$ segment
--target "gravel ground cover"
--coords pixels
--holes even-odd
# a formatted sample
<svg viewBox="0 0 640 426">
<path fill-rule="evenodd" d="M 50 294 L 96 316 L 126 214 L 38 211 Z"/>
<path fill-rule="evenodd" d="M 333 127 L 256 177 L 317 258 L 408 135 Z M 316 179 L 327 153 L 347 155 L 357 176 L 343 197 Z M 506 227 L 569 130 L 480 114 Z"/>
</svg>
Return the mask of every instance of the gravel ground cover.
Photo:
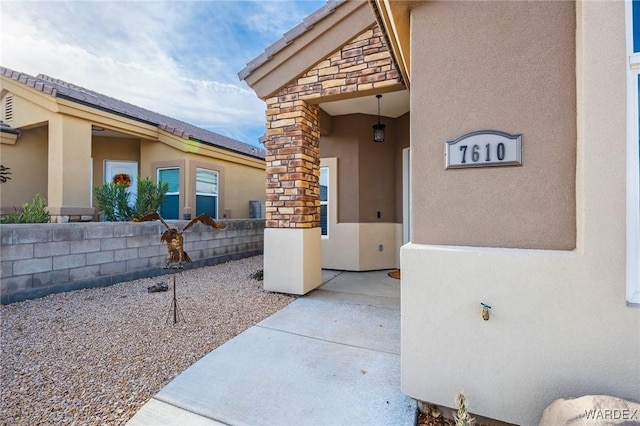
<svg viewBox="0 0 640 426">
<path fill-rule="evenodd" d="M 173 296 L 173 279 L 170 275 L 121 283 L 108 287 L 76 291 L 0 307 L 1 328 L 0 348 L 0 425 L 109 425 L 124 424 L 139 410 L 144 403 L 181 372 L 215 348 L 293 301 L 294 297 L 263 291 L 261 282 L 251 279 L 250 275 L 262 267 L 262 255 L 219 265 L 179 272 L 176 276 L 177 305 L 187 321 L 174 324 L 171 311 Z M 168 292 L 149 293 L 146 288 L 164 280 L 169 286 Z"/>
</svg>

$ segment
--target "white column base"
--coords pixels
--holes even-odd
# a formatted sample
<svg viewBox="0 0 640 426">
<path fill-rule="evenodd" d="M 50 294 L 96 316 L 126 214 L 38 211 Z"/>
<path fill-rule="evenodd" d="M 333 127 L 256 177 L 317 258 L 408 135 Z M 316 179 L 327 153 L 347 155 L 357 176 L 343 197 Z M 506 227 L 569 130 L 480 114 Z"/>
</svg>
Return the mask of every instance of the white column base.
<svg viewBox="0 0 640 426">
<path fill-rule="evenodd" d="M 264 278 L 263 285 L 265 290 L 275 292 L 302 295 L 322 285 L 322 277 L 321 268 L 322 262 L 321 229 L 317 227 L 304 229 L 282 228 L 266 228 L 264 236 Z"/>
</svg>

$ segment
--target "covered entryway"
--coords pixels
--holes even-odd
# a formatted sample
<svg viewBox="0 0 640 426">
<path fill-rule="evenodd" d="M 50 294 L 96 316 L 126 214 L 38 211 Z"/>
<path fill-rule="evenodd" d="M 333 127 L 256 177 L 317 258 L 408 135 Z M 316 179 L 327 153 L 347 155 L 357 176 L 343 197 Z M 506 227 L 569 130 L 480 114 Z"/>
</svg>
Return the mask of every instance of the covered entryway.
<svg viewBox="0 0 640 426">
<path fill-rule="evenodd" d="M 403 150 L 409 146 L 409 97 L 371 9 L 366 2 L 347 2 L 323 7 L 249 64 L 240 74 L 266 103 L 266 121 L 267 177 L 264 286 L 267 290 L 303 295 L 321 284 L 321 268 L 360 271 L 399 267 L 399 249 L 403 240 Z M 378 98 L 380 94 L 380 120 L 385 126 L 385 142 L 374 142 L 372 126 L 378 123 Z"/>
</svg>

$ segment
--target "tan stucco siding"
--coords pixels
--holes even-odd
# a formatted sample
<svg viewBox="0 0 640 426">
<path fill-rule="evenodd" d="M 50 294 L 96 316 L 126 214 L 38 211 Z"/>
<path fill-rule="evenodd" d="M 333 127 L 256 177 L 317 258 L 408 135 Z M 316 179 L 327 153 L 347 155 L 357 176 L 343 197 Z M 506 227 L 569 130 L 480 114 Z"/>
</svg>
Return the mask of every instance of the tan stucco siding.
<svg viewBox="0 0 640 426">
<path fill-rule="evenodd" d="M 396 222 L 400 224 L 403 220 L 403 200 L 402 196 L 403 192 L 403 149 L 410 147 L 410 113 L 407 113 L 394 120 L 394 130 L 391 136 L 395 144 L 395 193 L 396 197 L 395 202 L 395 212 Z"/>
<path fill-rule="evenodd" d="M 412 14 L 412 82 L 411 103 L 412 172 L 413 192 L 412 225 L 414 242 L 434 244 L 555 249 L 574 249 L 576 242 L 575 193 L 576 120 L 575 105 L 575 4 L 570 2 L 436 2 L 415 4 Z M 444 142 L 478 129 L 494 129 L 523 135 L 523 167 L 444 170 Z"/>
<path fill-rule="evenodd" d="M 320 136 L 320 158 L 334 157 L 340 159 L 337 163 L 338 206 L 337 215 L 337 222 L 348 223 L 354 223 L 359 221 L 359 167 L 358 154 L 359 138 L 363 136 L 356 126 L 351 125 L 354 115 L 332 117 L 332 133 L 328 136 Z"/>
<path fill-rule="evenodd" d="M 332 135 L 321 136 L 320 149 L 321 158 L 338 157 L 338 222 L 361 223 L 402 222 L 402 149 L 409 146 L 409 130 L 408 115 L 395 119 L 385 117 L 382 121 L 387 125 L 385 143 L 374 143 L 372 137 L 372 127 L 377 121 L 377 117 L 363 114 L 352 114 L 332 117 Z"/>
<path fill-rule="evenodd" d="M 10 92 L 6 92 L 2 99 L 2 115 L 0 119 L 4 119 L 5 115 L 5 98 L 8 96 L 12 97 L 12 119 L 5 122 L 7 124 L 15 128 L 22 128 L 45 123 L 55 114 L 39 105 L 36 105 L 24 98 L 16 94 Z"/>
<path fill-rule="evenodd" d="M 93 137 L 92 142 L 93 174 L 93 187 L 104 184 L 104 164 L 105 160 L 113 160 L 134 161 L 140 164 L 140 140 L 136 138 L 123 138 L 101 137 Z M 142 172 L 139 168 L 139 172 L 142 176 Z"/>
<path fill-rule="evenodd" d="M 560 34 L 576 16 L 576 55 L 565 53 L 576 65 L 576 124 L 577 130 L 575 198 L 568 196 L 564 205 L 576 205 L 577 238 L 575 250 L 528 250 L 507 248 L 463 247 L 411 243 L 402 248 L 402 390 L 406 395 L 438 404 L 450 405 L 456 392 L 463 387 L 471 401 L 472 409 L 477 414 L 523 425 L 538 424 L 544 408 L 556 399 L 593 394 L 604 394 L 634 400 L 640 393 L 640 309 L 625 304 L 625 158 L 627 89 L 625 85 L 625 6 L 623 2 L 586 1 L 568 5 L 551 1 L 532 4 L 481 2 L 499 23 L 501 15 L 518 20 L 514 8 L 520 9 L 527 21 L 533 19 L 541 29 L 534 34 L 545 40 L 550 23 Z M 564 172 L 548 165 L 541 170 L 554 185 L 561 186 Z M 425 5 L 413 10 L 413 24 L 426 22 L 424 16 L 437 10 Z M 412 108 L 412 125 L 425 129 L 419 121 L 430 119 L 421 109 Z M 457 335 L 469 350 L 452 350 L 452 345 L 432 344 L 436 342 L 450 342 Z M 490 321 L 481 319 L 480 301 L 492 306 Z M 414 50 L 412 100 L 422 81 L 416 78 L 416 55 Z M 472 15 L 481 28 L 487 28 L 487 21 L 479 10 Z M 496 214 L 506 221 L 511 220 L 499 210 L 500 205 L 490 198 Z M 529 228 L 523 227 L 522 236 L 530 242 L 536 241 Z M 529 145 L 525 145 L 524 160 L 526 165 L 532 161 Z M 429 29 L 414 26 L 413 37 L 420 39 L 420 33 Z M 438 14 L 453 26 L 458 21 L 449 15 Z M 414 155 L 414 162 L 424 167 L 427 161 Z M 414 179 L 413 190 L 419 197 L 422 190 Z M 453 185 L 451 197 L 464 189 Z M 458 9 L 460 4 L 451 2 L 444 6 Z M 540 194 L 532 190 L 533 206 Z M 507 74 L 504 88 L 512 89 Z M 436 192 L 430 182 L 419 182 Z M 525 61 L 527 70 L 537 61 Z M 560 220 L 550 220 L 549 226 L 556 226 Z M 535 12 L 536 8 L 547 9 L 547 13 Z M 496 6 L 503 8 L 505 15 L 496 10 Z M 549 202 L 547 207 L 552 210 L 557 207 Z"/>
<path fill-rule="evenodd" d="M 33 198 L 37 193 L 47 199 L 47 186 L 48 152 L 47 146 L 48 132 L 48 126 L 42 126 L 34 129 L 23 130 L 15 145 L 0 144 L 0 163 L 4 166 L 10 168 L 10 180 L 0 184 L 0 207 L 3 214 L 12 212 L 14 207 L 20 208 L 24 203 L 31 203 Z"/>
<path fill-rule="evenodd" d="M 359 141 L 359 204 L 359 222 L 396 222 L 395 211 L 395 153 L 396 147 L 395 142 L 395 121 L 386 118 L 382 121 L 387 125 L 385 142 L 379 143 L 373 142 L 373 135 L 372 126 L 377 123 L 377 117 L 364 115 L 360 121 L 353 124 L 364 132 Z"/>
<path fill-rule="evenodd" d="M 48 147 L 48 196 L 49 206 L 57 209 L 62 207 L 89 208 L 91 204 L 91 170 L 92 166 L 91 159 L 91 123 L 74 117 L 59 114 L 52 117 L 49 122 Z"/>
<path fill-rule="evenodd" d="M 219 196 L 218 205 L 219 219 L 226 213 L 228 218 L 249 218 L 249 200 L 265 201 L 265 173 L 264 164 L 258 160 L 256 167 L 250 167 L 232 162 L 213 158 L 195 153 L 183 152 L 163 143 L 143 140 L 140 145 L 141 158 L 140 171 L 142 176 L 150 176 L 154 182 L 157 178 L 156 167 L 181 167 L 181 180 L 183 184 L 181 191 L 181 208 L 182 214 L 195 214 L 195 172 L 198 167 L 205 168 L 219 172 Z M 258 165 L 262 163 L 262 168 Z"/>
</svg>

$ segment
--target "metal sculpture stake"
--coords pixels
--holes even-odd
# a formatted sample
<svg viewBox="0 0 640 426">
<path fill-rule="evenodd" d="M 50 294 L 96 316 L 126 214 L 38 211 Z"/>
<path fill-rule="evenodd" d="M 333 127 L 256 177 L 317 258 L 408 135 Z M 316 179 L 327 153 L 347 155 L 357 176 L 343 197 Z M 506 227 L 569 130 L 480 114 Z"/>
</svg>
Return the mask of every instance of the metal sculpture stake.
<svg viewBox="0 0 640 426">
<path fill-rule="evenodd" d="M 181 310 L 179 309 L 176 292 L 176 269 L 183 269 L 183 265 L 178 265 L 176 266 L 169 266 L 173 271 L 173 298 L 165 324 L 168 322 L 172 312 L 173 312 L 173 323 L 176 324 L 179 318 L 182 318 L 182 321 L 187 322 Z"/>
<path fill-rule="evenodd" d="M 184 242 L 183 233 L 189 228 L 198 222 L 205 224 L 219 230 L 225 230 L 227 226 L 222 226 L 205 213 L 201 214 L 187 223 L 183 229 L 179 231 L 174 227 L 170 227 L 159 214 L 154 212 L 146 215 L 139 219 L 134 219 L 135 222 L 158 220 L 167 228 L 162 234 L 160 240 L 166 243 L 168 251 L 166 257 L 166 265 L 164 269 L 173 269 L 173 299 L 167 320 L 173 310 L 174 325 L 180 316 L 184 321 L 184 316 L 178 307 L 176 293 L 176 269 L 183 269 L 183 262 L 191 263 L 191 259 L 184 250 Z"/>
</svg>

